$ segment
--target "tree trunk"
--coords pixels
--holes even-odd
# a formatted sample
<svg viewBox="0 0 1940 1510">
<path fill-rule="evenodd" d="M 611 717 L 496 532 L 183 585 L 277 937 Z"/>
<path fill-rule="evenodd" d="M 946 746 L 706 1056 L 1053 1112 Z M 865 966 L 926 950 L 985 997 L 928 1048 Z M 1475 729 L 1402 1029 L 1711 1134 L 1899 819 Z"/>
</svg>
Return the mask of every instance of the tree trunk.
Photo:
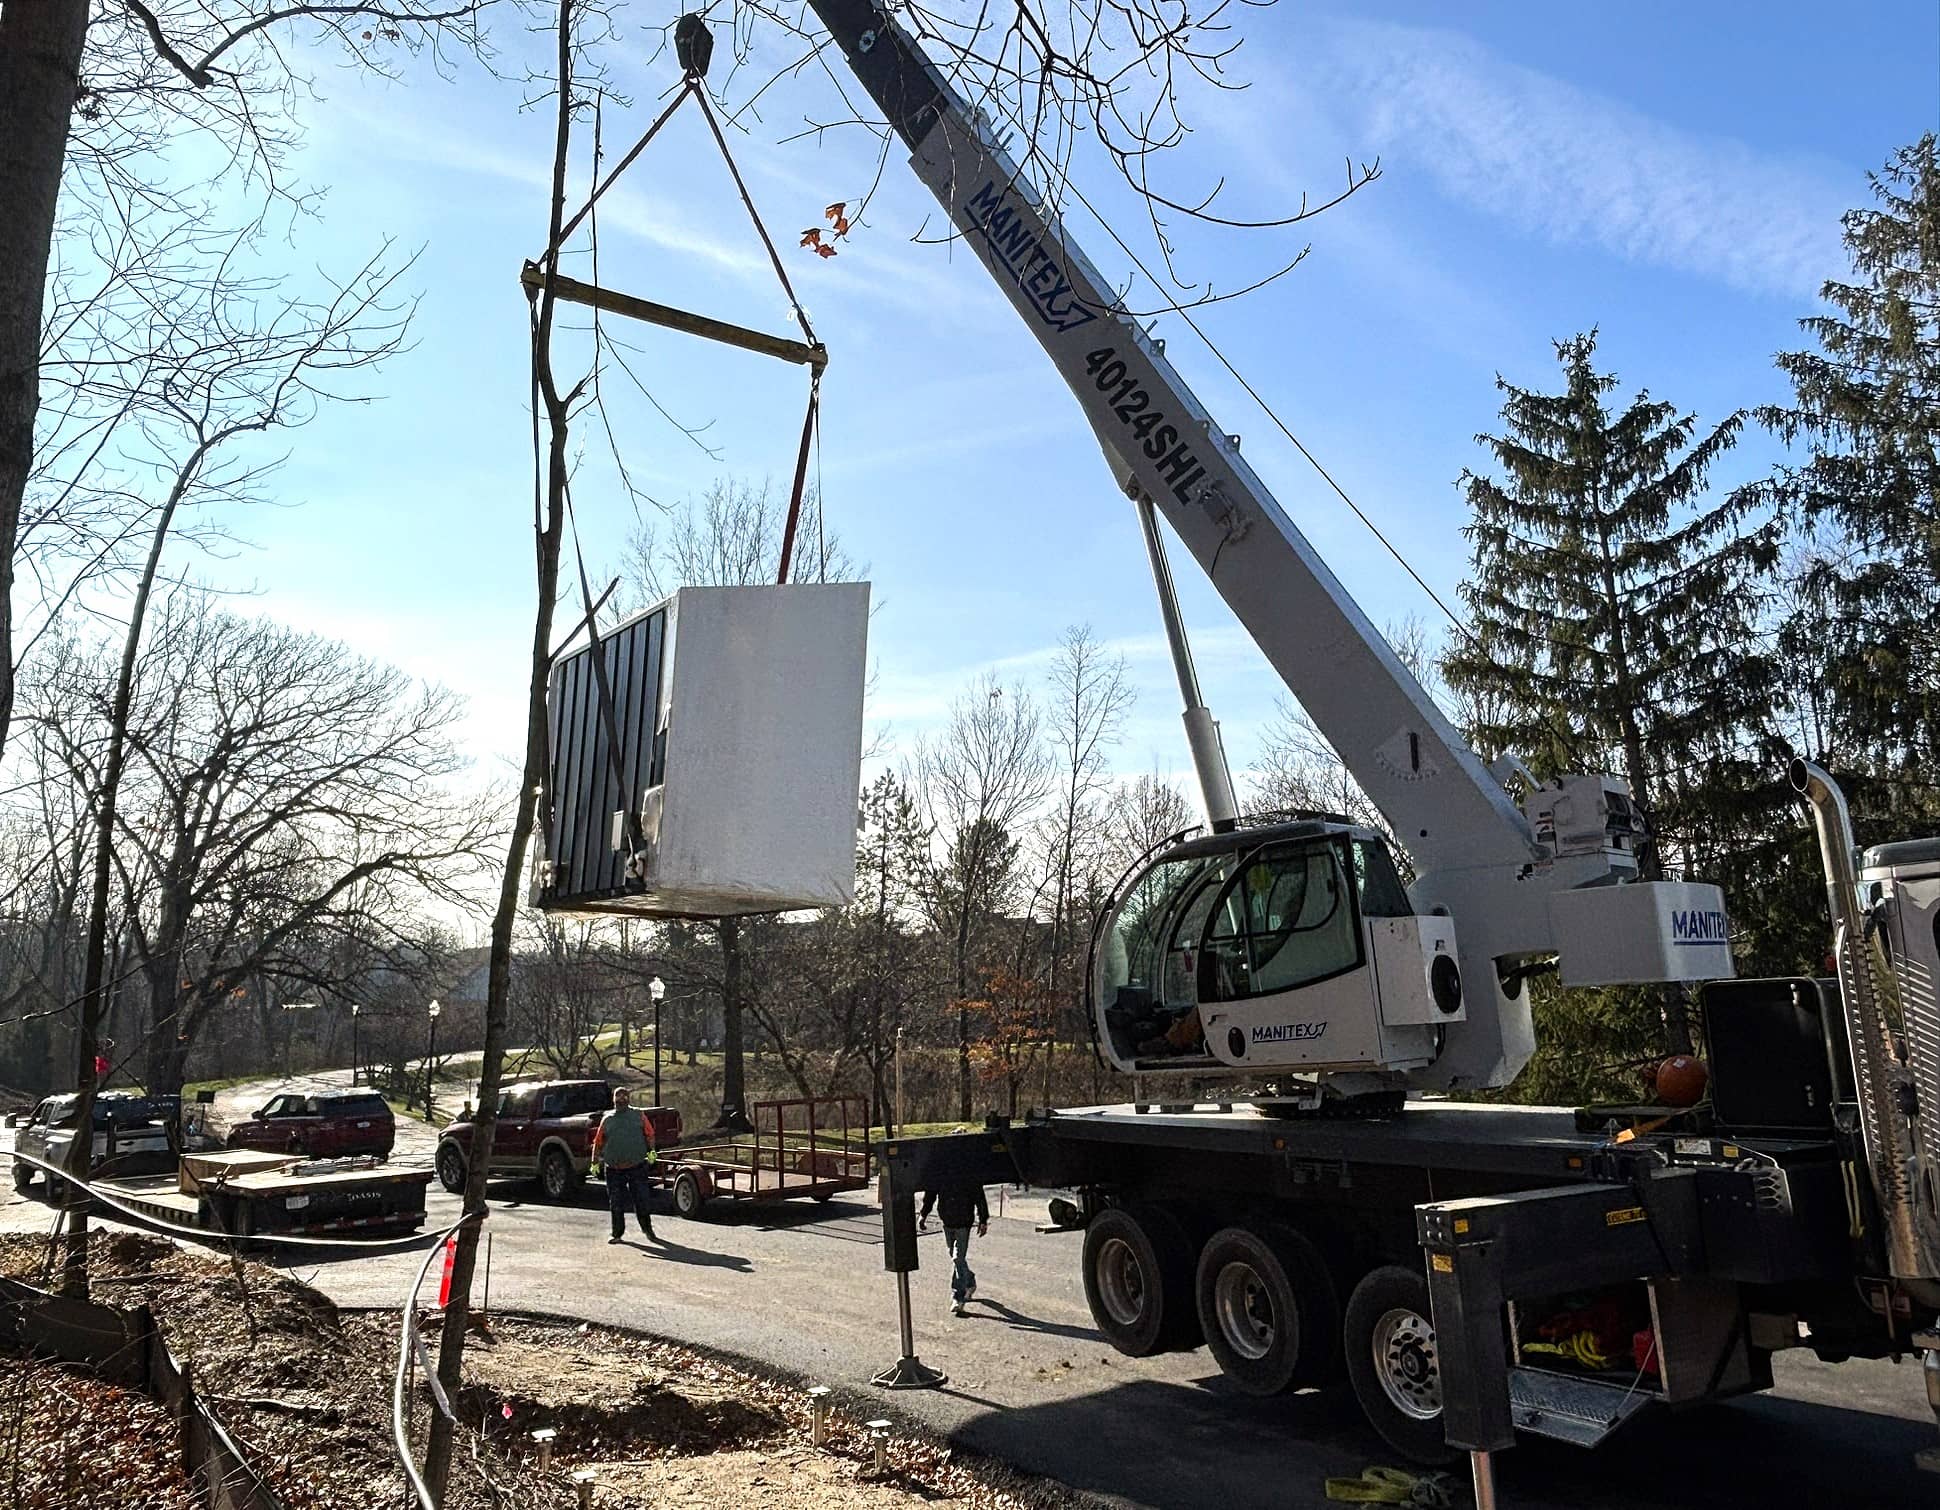
<svg viewBox="0 0 1940 1510">
<path fill-rule="evenodd" d="M 110 709 L 109 742 L 100 787 L 94 798 L 93 869 L 83 971 L 83 988 L 77 1047 L 78 1082 L 77 1135 L 65 1166 L 72 1175 L 86 1178 L 92 1146 L 91 1119 L 97 1084 L 94 1062 L 98 1052 L 99 1027 L 104 1006 L 107 917 L 113 877 L 113 851 L 120 781 L 125 767 L 135 674 L 148 606 L 174 515 L 191 481 L 201 453 L 180 471 L 158 515 L 126 627 L 114 701 Z M 84 1199 L 71 1208 L 60 1287 L 63 1294 L 87 1295 L 87 1213 Z M 70 1183 L 70 1196 L 83 1194 Z M 175 982 L 167 983 L 174 1001 Z"/>
<path fill-rule="evenodd" d="M 0 207 L 0 345 L 0 754 L 6 747 L 15 694 L 12 606 L 13 566 L 26 488 L 32 465 L 46 277 L 71 115 L 78 94 L 79 68 L 88 21 L 89 0 L 11 0 L 0 9 Z"/>
<path fill-rule="evenodd" d="M 530 659 L 527 738 L 519 800 L 492 926 L 483 1049 L 463 1210 L 466 1219 L 456 1235 L 450 1290 L 441 1331 L 437 1374 L 449 1395 L 458 1392 L 479 1233 L 486 1216 L 486 1176 L 494 1140 L 508 1018 L 514 933 L 521 902 L 524 857 L 548 780 L 549 733 L 546 704 L 568 473 L 569 405 L 556 391 L 549 358 L 554 301 L 550 275 L 556 265 L 549 259 L 547 284 L 540 295 L 534 346 L 536 374 L 550 424 L 545 511 L 535 522 L 537 597 Z M 558 109 L 548 245 L 557 245 L 563 214 L 571 119 L 571 0 L 561 0 L 558 28 Z M 453 1447 L 453 1424 L 439 1411 L 432 1411 L 424 1474 L 435 1505 L 444 1503 Z"/>
<path fill-rule="evenodd" d="M 739 918 L 728 917 L 720 920 L 719 925 L 723 970 L 723 1088 L 719 1126 L 729 1130 L 752 1131 L 746 1106 L 745 1084 L 742 987 L 742 956 L 739 933 Z"/>
</svg>

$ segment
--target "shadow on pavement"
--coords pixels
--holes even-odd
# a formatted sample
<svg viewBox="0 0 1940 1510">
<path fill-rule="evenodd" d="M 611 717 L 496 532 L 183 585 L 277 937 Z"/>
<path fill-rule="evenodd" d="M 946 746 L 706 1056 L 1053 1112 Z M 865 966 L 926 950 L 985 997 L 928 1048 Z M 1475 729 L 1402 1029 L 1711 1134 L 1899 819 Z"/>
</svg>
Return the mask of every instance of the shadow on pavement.
<svg viewBox="0 0 1940 1510">
<path fill-rule="evenodd" d="M 1216 1375 L 1185 1385 L 1140 1380 L 1066 1400 L 990 1412 L 952 1434 L 959 1443 L 1085 1490 L 1176 1510 L 1287 1510 L 1325 1506 L 1324 1480 L 1331 1475 L 1355 1476 L 1371 1464 L 1406 1466 L 1367 1426 L 1345 1388 L 1262 1400 L 1240 1394 Z M 1546 1441 L 1529 1441 L 1497 1457 L 1500 1503 L 1523 1510 L 1755 1510 L 1827 1504 L 1863 1504 L 1867 1510 L 1910 1510 L 1935 1504 L 1933 1479 L 1913 1466 L 1912 1454 L 1932 1441 L 1931 1423 L 1858 1410 L 1763 1397 L 1682 1415 L 1648 1415 L 1602 1449 L 1589 1452 Z M 1452 1469 L 1466 1499 L 1466 1471 L 1459 1462 Z"/>
<path fill-rule="evenodd" d="M 751 1260 L 739 1254 L 723 1253 L 690 1247 L 663 1237 L 657 1242 L 633 1239 L 624 1240 L 623 1246 L 633 1247 L 652 1257 L 692 1266 L 725 1268 L 739 1272 L 752 1272 L 753 1266 Z"/>
<path fill-rule="evenodd" d="M 966 1303 L 965 1319 L 976 1319 L 983 1311 L 1013 1329 L 1096 1343 L 1102 1339 L 1095 1328 L 1044 1321 L 1017 1311 L 993 1299 L 977 1296 Z"/>
</svg>

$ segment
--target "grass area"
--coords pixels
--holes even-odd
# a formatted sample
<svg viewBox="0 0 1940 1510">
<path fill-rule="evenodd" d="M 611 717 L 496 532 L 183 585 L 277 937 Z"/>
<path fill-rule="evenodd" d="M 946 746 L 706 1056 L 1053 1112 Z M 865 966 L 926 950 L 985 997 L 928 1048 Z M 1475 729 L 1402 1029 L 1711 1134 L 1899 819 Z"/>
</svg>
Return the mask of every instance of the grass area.
<svg viewBox="0 0 1940 1510">
<path fill-rule="evenodd" d="M 226 1078 L 191 1082 L 184 1085 L 182 1092 L 183 1100 L 192 1102 L 198 1093 L 205 1091 L 213 1093 L 233 1089 L 240 1086 L 273 1078 L 267 1072 L 258 1071 Z"/>
</svg>

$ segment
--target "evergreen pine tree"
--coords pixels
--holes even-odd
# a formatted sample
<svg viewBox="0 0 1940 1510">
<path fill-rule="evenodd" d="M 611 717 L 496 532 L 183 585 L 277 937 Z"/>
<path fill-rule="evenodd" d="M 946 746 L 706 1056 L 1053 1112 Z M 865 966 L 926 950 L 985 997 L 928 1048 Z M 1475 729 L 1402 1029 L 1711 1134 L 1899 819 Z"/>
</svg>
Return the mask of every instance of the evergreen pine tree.
<svg viewBox="0 0 1940 1510">
<path fill-rule="evenodd" d="M 1477 720 L 1470 736 L 1485 755 L 1515 752 L 1543 779 L 1567 772 L 1612 772 L 1626 779 L 1655 836 L 1639 860 L 1647 880 L 1678 871 L 1717 880 L 1716 865 L 1777 797 L 1767 730 L 1776 682 L 1760 628 L 1778 552 L 1778 529 L 1744 489 L 1716 498 L 1706 490 L 1710 469 L 1737 439 L 1744 417 L 1736 412 L 1702 434 L 1694 416 L 1642 392 L 1614 414 L 1605 401 L 1619 380 L 1594 368 L 1595 333 L 1556 343 L 1564 384 L 1554 395 L 1516 387 L 1501 378 L 1503 434 L 1477 437 L 1495 458 L 1498 476 L 1465 471 L 1461 484 L 1470 509 L 1471 577 L 1461 590 L 1473 614 L 1466 634 L 1444 657 L 1443 674 Z M 1688 1048 L 1681 993 L 1624 993 L 1625 1010 L 1570 1008 L 1567 993 L 1551 996 L 1559 1011 L 1630 1027 L 1593 1035 L 1608 1053 L 1640 1057 L 1663 1047 Z M 1668 1019 L 1668 1043 L 1657 1036 L 1645 1000 L 1661 1000 Z M 1581 1036 L 1560 1022 L 1545 1042 L 1572 1042 Z M 1596 1047 L 1575 1043 L 1574 1058 Z"/>
<path fill-rule="evenodd" d="M 1806 749 L 1855 779 L 1854 810 L 1887 830 L 1934 819 L 1940 801 L 1931 772 L 1940 743 L 1940 156 L 1932 133 L 1895 154 L 1870 180 L 1875 204 L 1844 216 L 1844 241 L 1852 267 L 1851 281 L 1828 281 L 1821 291 L 1828 311 L 1799 322 L 1818 349 L 1781 354 L 1776 360 L 1793 385 L 1792 402 L 1758 410 L 1759 420 L 1807 454 L 1801 463 L 1778 470 L 1764 495 L 1793 509 L 1806 532 L 1805 558 L 1783 638 L 1788 655 L 1806 669 L 1810 703 L 1799 734 Z"/>
</svg>

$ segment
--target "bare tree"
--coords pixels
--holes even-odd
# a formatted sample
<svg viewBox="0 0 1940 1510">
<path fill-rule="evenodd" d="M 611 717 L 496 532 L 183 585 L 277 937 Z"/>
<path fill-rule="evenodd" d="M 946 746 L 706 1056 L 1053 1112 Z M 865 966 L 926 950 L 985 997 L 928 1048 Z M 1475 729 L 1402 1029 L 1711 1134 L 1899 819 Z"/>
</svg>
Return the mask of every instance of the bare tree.
<svg viewBox="0 0 1940 1510">
<path fill-rule="evenodd" d="M 615 1015 L 625 984 L 604 927 L 598 923 L 537 914 L 526 917 L 527 942 L 519 957 L 510 1009 L 511 1020 L 526 1048 L 559 1075 L 578 1074 L 590 1068 L 604 1069 L 609 1058 L 596 1043 L 601 1029 Z"/>
<path fill-rule="evenodd" d="M 146 989 L 146 1084 L 155 1095 L 180 1091 L 189 1050 L 213 1017 L 249 991 L 265 992 L 258 1003 L 349 990 L 377 969 L 411 970 L 435 952 L 441 932 L 426 906 L 463 909 L 492 829 L 491 796 L 452 796 L 445 788 L 467 768 L 448 734 L 458 705 L 449 692 L 420 687 L 330 641 L 214 610 L 205 595 L 183 590 L 162 601 L 130 682 L 112 852 L 117 930 Z M 81 791 L 101 791 L 115 740 L 84 713 L 110 702 L 119 682 L 118 655 L 105 647 L 40 680 L 23 712 L 48 780 L 64 777 Z"/>
<path fill-rule="evenodd" d="M 1167 839 L 1201 823 L 1200 813 L 1178 783 L 1154 770 L 1114 789 L 1107 803 L 1106 824 L 1109 841 L 1109 864 L 1120 872 Z"/>
<path fill-rule="evenodd" d="M 1136 698 L 1123 657 L 1110 652 L 1096 640 L 1087 624 L 1066 629 L 1047 679 L 1047 737 L 1055 766 L 1053 810 L 1045 837 L 1052 895 L 1044 1007 L 1049 1017 L 1043 1056 L 1047 1102 L 1061 1021 L 1074 999 L 1070 978 L 1078 955 L 1078 941 L 1086 932 L 1074 910 L 1080 867 L 1100 836 L 1105 816 L 1098 800 L 1110 782 L 1109 753 L 1121 735 L 1123 720 Z M 1011 992 L 1013 1003 L 1030 999 Z"/>
<path fill-rule="evenodd" d="M 143 520 L 148 550 L 135 580 L 113 693 L 105 699 L 105 746 L 92 782 L 93 862 L 77 1048 L 81 1125 L 92 1112 L 99 1022 L 104 1005 L 104 974 L 119 790 L 128 755 L 128 723 L 149 604 L 160 580 L 163 557 L 178 517 L 205 503 L 250 501 L 274 463 L 252 458 L 243 443 L 251 436 L 304 424 L 324 399 L 355 397 L 336 386 L 397 350 L 408 315 L 389 302 L 393 277 L 372 261 L 324 302 L 266 299 L 258 289 L 239 287 L 220 269 L 200 291 L 193 318 L 178 309 L 161 321 L 139 385 L 128 390 L 127 405 L 142 416 L 137 462 L 158 489 Z M 85 1212 L 75 1212 L 70 1221 L 64 1288 L 85 1291 Z M 86 1170 L 88 1140 L 77 1139 L 71 1158 L 76 1174 Z"/>
<path fill-rule="evenodd" d="M 914 782 L 927 820 L 942 852 L 930 879 L 928 902 L 933 921 L 949 939 L 957 1028 L 959 1116 L 972 1115 L 973 1081 L 971 1022 L 974 972 L 973 946 L 979 929 L 1001 908 L 1012 872 L 1019 834 L 1051 788 L 1053 772 L 1044 746 L 1040 713 L 1029 692 L 1020 686 L 1006 689 L 989 674 L 980 677 L 953 702 L 948 725 L 940 735 L 917 746 Z"/>
<path fill-rule="evenodd" d="M 110 293 L 157 248 L 180 244 L 163 222 L 198 220 L 196 200 L 231 182 L 258 204 L 302 210 L 311 199 L 288 172 L 287 156 L 299 136 L 298 105 L 313 95 L 290 44 L 334 46 L 349 66 L 395 74 L 413 53 L 427 53 L 441 68 L 453 55 L 482 53 L 486 44 L 476 21 L 488 0 L 258 3 L 240 0 L 33 0 L 0 10 L 0 201 L 8 210 L 0 219 L 0 752 L 7 746 L 20 653 L 14 642 L 13 594 L 21 532 L 36 464 L 42 380 L 65 335 L 59 282 L 50 322 L 49 269 L 57 236 L 74 235 L 96 255 L 69 259 L 91 268 L 95 295 Z M 193 140 L 199 149 L 179 188 L 166 177 L 173 144 Z M 110 241 L 103 228 L 139 233 L 104 264 L 95 260 Z"/>
</svg>

